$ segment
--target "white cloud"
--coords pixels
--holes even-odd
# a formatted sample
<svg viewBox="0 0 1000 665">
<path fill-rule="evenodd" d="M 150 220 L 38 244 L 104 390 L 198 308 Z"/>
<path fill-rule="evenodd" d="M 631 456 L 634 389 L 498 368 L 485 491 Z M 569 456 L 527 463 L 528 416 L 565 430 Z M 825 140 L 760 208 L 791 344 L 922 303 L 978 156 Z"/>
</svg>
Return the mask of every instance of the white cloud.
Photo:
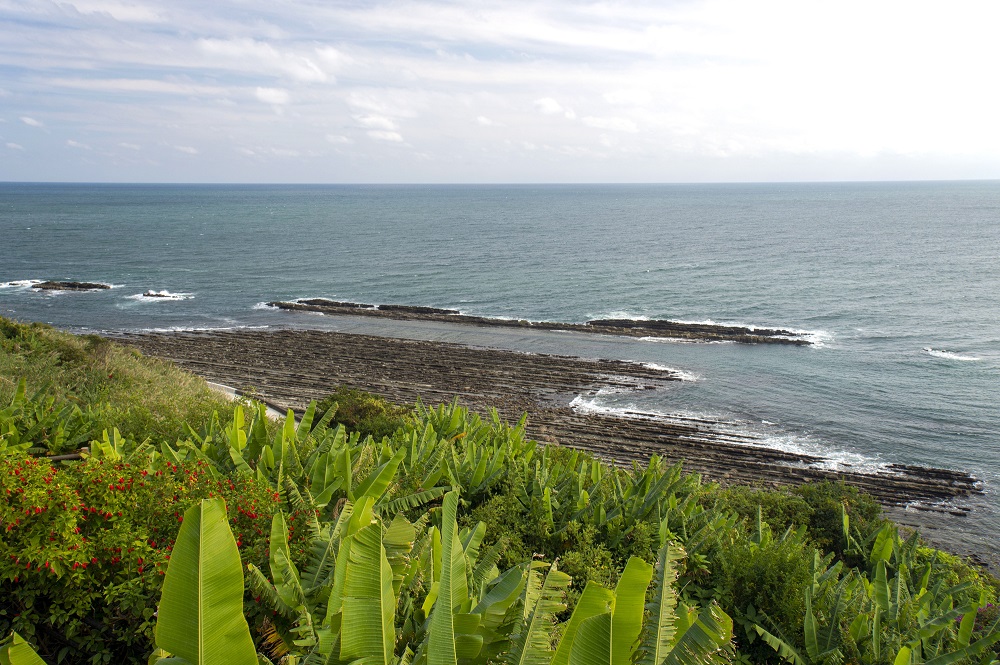
<svg viewBox="0 0 1000 665">
<path fill-rule="evenodd" d="M 72 0 L 68 4 L 83 14 L 104 14 L 118 21 L 124 22 L 155 23 L 163 21 L 160 15 L 154 8 L 132 3 L 121 3 L 104 1 L 82 0 Z"/>
<path fill-rule="evenodd" d="M 650 105 L 654 98 L 648 89 L 623 89 L 609 92 L 604 94 L 603 98 L 607 103 L 615 105 L 627 105 L 643 107 Z"/>
<path fill-rule="evenodd" d="M 70 139 L 66 141 L 66 145 L 73 148 L 88 150 L 93 149 L 89 145 L 79 142 L 75 140 Z"/>
<path fill-rule="evenodd" d="M 374 115 L 366 115 L 364 116 L 356 116 L 355 119 L 364 127 L 368 128 L 392 131 L 398 129 L 397 123 L 390 119 L 384 116 Z"/>
<path fill-rule="evenodd" d="M 563 112 L 562 106 L 554 99 L 550 97 L 546 97 L 535 100 L 534 104 L 537 110 L 542 113 L 548 115 L 557 114 Z"/>
<path fill-rule="evenodd" d="M 198 40 L 197 45 L 201 52 L 213 59 L 218 65 L 227 60 L 230 66 L 246 70 L 261 68 L 272 73 L 280 73 L 300 82 L 325 82 L 330 78 L 311 58 L 288 51 L 280 51 L 268 43 L 248 38 L 222 39 L 207 38 Z"/>
<path fill-rule="evenodd" d="M 271 88 L 257 87 L 255 91 L 255 95 L 258 100 L 264 103 L 275 105 L 281 105 L 288 104 L 290 100 L 290 96 L 288 91 L 283 89 Z"/>
<path fill-rule="evenodd" d="M 170 94 L 188 96 L 229 96 L 233 89 L 222 86 L 198 84 L 190 82 L 176 81 L 166 81 L 143 78 L 90 79 L 84 78 L 57 78 L 45 80 L 46 84 L 57 87 L 62 87 L 90 91 Z"/>
<path fill-rule="evenodd" d="M 12 142 L 8 142 L 5 144 L 8 149 L 22 151 L 24 150 L 24 147 L 19 144 Z"/>
<path fill-rule="evenodd" d="M 397 132 L 393 131 L 372 130 L 367 132 L 367 135 L 372 138 L 377 140 L 393 142 L 401 142 L 405 139 Z"/>
<path fill-rule="evenodd" d="M 190 146 L 177 145 L 173 147 L 179 151 L 187 154 L 194 155 L 199 154 L 199 150 L 195 148 Z"/>
<path fill-rule="evenodd" d="M 77 177 L 131 178 L 121 155 L 141 137 L 148 153 L 152 146 L 195 146 L 214 160 L 168 160 L 144 177 L 193 178 L 245 177 L 223 163 L 282 166 L 253 172 L 254 179 L 318 178 L 411 181 L 425 176 L 446 181 L 524 179 L 675 179 L 852 177 L 851 169 L 891 154 L 935 177 L 1000 177 L 1000 132 L 994 131 L 998 92 L 981 81 L 993 79 L 992 63 L 1000 61 L 1000 43 L 993 34 L 1000 21 L 1000 4 L 959 2 L 945 12 L 928 3 L 845 1 L 833 6 L 784 0 L 710 0 L 529 3 L 525 0 L 467 5 L 450 0 L 421 0 L 415 3 L 320 3 L 313 0 L 287 0 L 278 12 L 261 0 L 201 4 L 147 0 L 63 0 L 35 2 L 0 0 L 4 46 L 0 51 L 0 71 L 18 73 L 3 79 L 0 94 L 17 101 L 22 120 L 7 103 L 9 125 L 40 127 L 62 139 L 29 149 L 51 173 L 62 172 L 66 136 L 90 137 L 98 126 L 110 146 L 118 145 L 116 167 L 99 149 L 90 154 L 98 165 Z M 309 158 L 319 141 L 331 152 L 353 141 L 349 160 L 331 159 L 320 176 Z M 388 162 L 375 142 L 402 143 L 420 147 Z M 0 179 L 22 176 L 0 160 Z M 297 152 L 301 158 L 278 159 L 277 149 Z M 255 160 L 243 160 L 240 146 L 249 146 Z"/>
<path fill-rule="evenodd" d="M 633 133 L 638 132 L 638 127 L 635 122 L 627 118 L 615 117 L 598 117 L 588 116 L 581 119 L 581 121 L 585 126 L 601 129 Z"/>
<path fill-rule="evenodd" d="M 141 146 L 138 144 L 126 142 L 121 142 L 117 144 L 120 147 L 131 150 L 140 150 Z"/>
</svg>

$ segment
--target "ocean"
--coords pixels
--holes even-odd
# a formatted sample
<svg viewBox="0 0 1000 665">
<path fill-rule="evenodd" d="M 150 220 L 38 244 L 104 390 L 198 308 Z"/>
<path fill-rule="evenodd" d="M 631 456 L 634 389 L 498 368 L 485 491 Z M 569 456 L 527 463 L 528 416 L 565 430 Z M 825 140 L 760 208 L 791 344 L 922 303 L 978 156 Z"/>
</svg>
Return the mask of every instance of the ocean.
<svg viewBox="0 0 1000 665">
<path fill-rule="evenodd" d="M 653 185 L 323 186 L 0 184 L 0 315 L 84 332 L 255 327 L 301 327 L 450 341 L 524 351 L 633 360 L 681 370 L 686 379 L 668 390 L 582 395 L 573 402 L 579 409 L 697 415 L 719 420 L 723 427 L 758 434 L 765 445 L 821 455 L 828 467 L 875 471 L 891 462 L 965 470 L 984 480 L 985 495 L 969 518 L 956 518 L 952 529 L 990 549 L 1000 530 L 1000 182 Z M 663 318 L 793 329 L 815 343 L 809 346 L 702 343 L 319 316 L 274 310 L 264 302 L 308 297 L 453 308 L 474 315 L 569 322 L 600 318 Z M 78 293 L 33 291 L 30 280 L 84 280 L 113 284 L 110 291 Z M 167 298 L 143 297 L 147 290 L 166 292 Z"/>
</svg>

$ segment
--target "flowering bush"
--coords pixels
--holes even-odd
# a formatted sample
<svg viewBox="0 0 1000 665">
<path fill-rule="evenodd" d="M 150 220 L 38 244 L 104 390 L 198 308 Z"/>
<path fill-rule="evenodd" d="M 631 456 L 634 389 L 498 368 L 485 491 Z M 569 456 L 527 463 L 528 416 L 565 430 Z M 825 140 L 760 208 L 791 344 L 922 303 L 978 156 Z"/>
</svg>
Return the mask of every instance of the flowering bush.
<svg viewBox="0 0 1000 665">
<path fill-rule="evenodd" d="M 17 454 L 0 460 L 0 534 L 0 635 L 15 630 L 59 660 L 124 663 L 145 662 L 152 644 L 156 598 L 185 509 L 204 498 L 220 495 L 227 501 L 230 521 L 244 561 L 266 566 L 270 520 L 280 500 L 271 488 L 245 477 L 217 478 L 205 463 L 163 463 L 148 468 L 94 459 L 57 469 L 45 460 Z"/>
</svg>

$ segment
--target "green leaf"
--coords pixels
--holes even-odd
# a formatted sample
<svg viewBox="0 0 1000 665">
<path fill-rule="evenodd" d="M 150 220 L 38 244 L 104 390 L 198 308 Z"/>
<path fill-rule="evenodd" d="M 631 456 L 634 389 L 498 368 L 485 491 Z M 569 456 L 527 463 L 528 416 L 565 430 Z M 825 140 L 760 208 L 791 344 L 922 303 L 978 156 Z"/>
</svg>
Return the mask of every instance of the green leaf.
<svg viewBox="0 0 1000 665">
<path fill-rule="evenodd" d="M 768 645 L 777 652 L 779 656 L 794 665 L 807 665 L 807 662 L 803 659 L 795 648 L 784 640 L 768 631 L 759 625 L 754 623 L 753 628 L 764 641 Z"/>
<path fill-rule="evenodd" d="M 184 521 L 175 542 L 162 590 L 155 633 L 157 646 L 186 660 L 193 665 L 257 665 L 257 656 L 243 612 L 244 582 L 239 552 L 228 524 L 224 500 L 219 498 L 203 500 L 185 512 Z"/>
<path fill-rule="evenodd" d="M 0 644 L 0 665 L 46 665 L 45 663 L 32 648 L 18 633 L 14 632 L 7 640 Z"/>
<path fill-rule="evenodd" d="M 367 478 L 358 485 L 354 492 L 355 499 L 360 502 L 364 498 L 370 497 L 377 501 L 383 495 L 396 474 L 399 466 L 405 456 L 405 448 L 400 448 L 389 460 L 372 471 Z"/>
<path fill-rule="evenodd" d="M 888 611 L 890 602 L 890 593 L 887 578 L 885 562 L 881 560 L 876 564 L 876 575 L 873 583 L 874 597 L 878 607 L 883 611 Z"/>
<path fill-rule="evenodd" d="M 563 627 L 563 632 L 560 642 L 552 659 L 551 665 L 568 665 L 570 661 L 570 656 L 576 635 L 582 622 L 592 617 L 611 612 L 611 604 L 614 599 L 614 593 L 594 581 L 588 581 L 570 619 Z"/>
<path fill-rule="evenodd" d="M 457 531 L 458 491 L 452 491 L 445 495 L 442 508 L 442 558 L 441 574 L 438 595 L 433 607 L 428 626 L 428 665 L 457 665 L 454 618 L 455 611 L 467 597 L 467 574 L 465 557 Z"/>
<path fill-rule="evenodd" d="M 630 557 L 616 587 L 612 613 L 612 633 L 611 654 L 613 663 L 629 663 L 642 629 L 643 615 L 645 607 L 645 594 L 653 575 L 653 567 L 638 557 Z"/>
<path fill-rule="evenodd" d="M 382 542 L 381 524 L 374 523 L 358 531 L 351 540 L 349 559 L 347 565 L 342 609 L 341 660 L 364 658 L 373 663 L 388 665 L 392 662 L 395 639 L 394 619 L 396 603 L 392 587 L 393 575 Z"/>
<path fill-rule="evenodd" d="M 649 618 L 645 637 L 640 648 L 643 655 L 639 661 L 643 665 L 660 665 L 672 649 L 676 632 L 676 611 L 677 600 L 674 586 L 677 576 L 674 564 L 685 557 L 685 551 L 679 546 L 669 543 L 659 550 L 657 558 L 653 597 L 647 607 Z"/>
<path fill-rule="evenodd" d="M 519 634 L 512 640 L 513 645 L 505 661 L 511 665 L 548 665 L 553 657 L 551 636 L 555 615 L 566 608 L 564 601 L 565 592 L 571 581 L 570 576 L 558 570 L 554 562 L 536 593 L 531 593 L 531 576 L 539 574 L 535 571 L 529 571 L 529 580 L 525 595 L 527 616 Z M 545 563 L 535 562 L 530 567 L 545 568 Z"/>
<path fill-rule="evenodd" d="M 612 630 L 612 613 L 604 613 L 586 619 L 582 621 L 572 643 L 569 661 L 569 665 L 619 665 L 612 660 L 611 652 Z"/>
<path fill-rule="evenodd" d="M 729 659 L 726 653 L 730 646 L 733 636 L 733 621 L 714 601 L 702 610 L 695 621 L 677 638 L 674 647 L 664 662 L 664 665 L 690 665 L 716 663 L 728 663 Z"/>
</svg>

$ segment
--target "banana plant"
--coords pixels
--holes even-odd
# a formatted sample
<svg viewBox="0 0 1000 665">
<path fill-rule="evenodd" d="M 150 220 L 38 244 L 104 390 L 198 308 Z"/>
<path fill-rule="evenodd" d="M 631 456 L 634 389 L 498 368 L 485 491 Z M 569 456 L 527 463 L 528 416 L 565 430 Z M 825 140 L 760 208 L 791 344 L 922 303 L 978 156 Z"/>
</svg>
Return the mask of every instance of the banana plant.
<svg viewBox="0 0 1000 665">
<path fill-rule="evenodd" d="M 0 643 L 0 665 L 45 665 L 45 663 L 32 648 L 18 633 L 14 632 L 9 638 Z"/>
<path fill-rule="evenodd" d="M 685 556 L 683 548 L 668 543 L 659 550 L 651 601 L 643 606 L 647 588 L 654 575 L 654 567 L 635 557 L 630 558 L 616 588 L 613 592 L 593 582 L 588 583 L 569 622 L 564 626 L 563 635 L 551 661 L 552 665 L 612 665 L 635 662 L 645 665 L 704 665 L 728 662 L 733 634 L 732 620 L 714 603 L 699 611 L 678 603 L 675 590 L 676 566 Z"/>
<path fill-rule="evenodd" d="M 228 525 L 225 503 L 221 498 L 204 500 L 187 510 L 173 550 L 162 588 L 155 633 L 157 647 L 175 656 L 160 658 L 155 662 L 197 665 L 254 665 L 258 662 L 256 653 L 243 612 L 244 581 L 236 542 Z"/>
</svg>

